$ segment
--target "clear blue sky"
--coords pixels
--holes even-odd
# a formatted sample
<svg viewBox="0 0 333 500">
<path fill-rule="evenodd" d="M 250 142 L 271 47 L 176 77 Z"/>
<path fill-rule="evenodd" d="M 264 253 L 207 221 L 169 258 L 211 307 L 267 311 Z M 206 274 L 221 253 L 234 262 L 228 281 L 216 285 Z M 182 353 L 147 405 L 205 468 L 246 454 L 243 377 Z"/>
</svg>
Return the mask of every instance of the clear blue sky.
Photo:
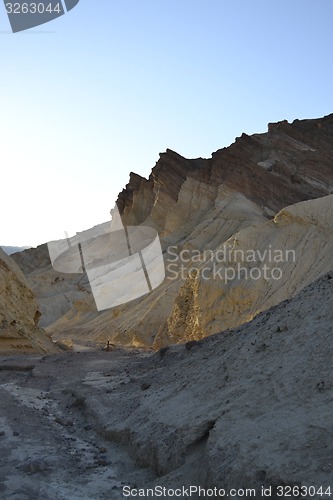
<svg viewBox="0 0 333 500">
<path fill-rule="evenodd" d="M 170 147 L 186 157 L 209 157 L 213 151 L 228 145 L 243 133 L 266 132 L 268 122 L 287 119 L 319 117 L 333 112 L 333 0 L 81 0 L 72 11 L 52 22 L 26 32 L 11 34 L 4 6 L 0 5 L 1 82 L 0 87 L 1 234 L 0 243 L 4 245 L 35 245 L 64 236 L 64 231 L 74 232 L 108 220 L 109 212 L 119 192 L 127 182 L 130 170 L 148 176 L 160 153 Z"/>
</svg>

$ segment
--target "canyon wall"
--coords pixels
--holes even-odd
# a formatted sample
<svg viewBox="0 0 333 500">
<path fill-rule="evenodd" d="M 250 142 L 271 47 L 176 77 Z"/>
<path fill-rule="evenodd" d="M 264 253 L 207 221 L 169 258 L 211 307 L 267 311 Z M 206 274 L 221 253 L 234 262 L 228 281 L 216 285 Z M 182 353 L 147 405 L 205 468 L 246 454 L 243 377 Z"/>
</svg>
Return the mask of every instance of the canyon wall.
<svg viewBox="0 0 333 500">
<path fill-rule="evenodd" d="M 55 338 L 79 338 L 104 342 L 108 339 L 116 343 L 135 346 L 161 346 L 204 337 L 249 321 L 260 312 L 292 296 L 319 276 L 331 270 L 332 239 L 333 147 L 333 114 L 322 118 L 269 124 L 267 133 L 241 136 L 229 147 L 216 151 L 210 159 L 186 159 L 171 150 L 162 153 L 148 180 L 131 172 L 129 183 L 119 196 L 117 203 L 125 226 L 148 225 L 158 230 L 165 259 L 166 278 L 160 286 L 147 295 L 126 304 L 98 312 L 85 275 L 64 275 L 53 270 L 47 257 L 47 247 L 43 246 L 14 255 L 36 296 L 42 313 L 42 323 Z M 227 248 L 234 253 L 221 262 L 218 257 Z M 281 274 L 278 280 L 270 275 L 276 267 Z M 256 253 L 255 261 L 245 258 L 251 251 Z M 265 265 L 270 273 L 262 273 Z M 239 267 L 244 270 L 237 276 Z"/>
<path fill-rule="evenodd" d="M 57 348 L 54 345 L 51 339 L 38 325 L 41 314 L 33 294 L 29 288 L 22 272 L 14 261 L 0 249 L 0 354 L 24 353 L 46 353 L 57 352 Z"/>
</svg>

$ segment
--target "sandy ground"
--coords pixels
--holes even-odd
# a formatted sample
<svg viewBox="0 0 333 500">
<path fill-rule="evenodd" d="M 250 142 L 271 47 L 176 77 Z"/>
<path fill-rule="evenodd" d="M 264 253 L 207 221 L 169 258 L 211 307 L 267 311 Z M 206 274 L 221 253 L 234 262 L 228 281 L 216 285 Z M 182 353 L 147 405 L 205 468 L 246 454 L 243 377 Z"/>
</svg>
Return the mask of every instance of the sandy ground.
<svg viewBox="0 0 333 500">
<path fill-rule="evenodd" d="M 169 347 L 159 352 L 149 352 L 117 348 L 108 352 L 80 344 L 71 352 L 42 356 L 0 357 L 0 500 L 94 500 L 123 498 L 123 486 L 143 488 L 157 485 L 177 488 L 190 485 L 231 489 L 241 487 L 260 489 L 285 485 L 330 488 L 333 496 L 333 277 L 328 274 L 309 286 L 292 299 L 281 303 L 243 326 L 202 340 Z M 329 494 L 310 494 L 302 499 L 329 500 Z M 277 500 L 282 496 L 275 494 L 270 497 Z M 233 497 L 237 500 L 245 497 L 241 494 Z"/>
<path fill-rule="evenodd" d="M 34 499 L 81 500 L 122 498 L 122 484 L 150 483 L 156 477 L 150 470 L 138 468 L 121 444 L 113 443 L 97 433 L 94 424 L 84 412 L 84 400 L 75 396 L 77 388 L 91 383 L 96 384 L 100 371 L 110 368 L 111 355 L 113 368 L 132 354 L 121 351 L 109 353 L 101 351 L 90 351 L 81 346 L 77 353 L 66 353 L 47 357 L 35 356 L 25 356 L 6 358 L 0 358 L 0 444 L 1 448 L 0 467 L 0 498 L 17 500 Z"/>
</svg>

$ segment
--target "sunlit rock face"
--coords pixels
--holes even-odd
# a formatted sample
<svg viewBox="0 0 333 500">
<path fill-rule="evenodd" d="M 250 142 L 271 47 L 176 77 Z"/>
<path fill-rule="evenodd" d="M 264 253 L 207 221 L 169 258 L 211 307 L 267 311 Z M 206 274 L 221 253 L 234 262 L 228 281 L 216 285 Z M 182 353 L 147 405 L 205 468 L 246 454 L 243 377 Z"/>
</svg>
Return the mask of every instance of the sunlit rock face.
<svg viewBox="0 0 333 500">
<path fill-rule="evenodd" d="M 269 125 L 267 134 L 241 135 L 230 147 L 217 150 L 210 159 L 186 159 L 171 150 L 161 154 L 148 180 L 132 173 L 128 184 L 119 196 L 117 203 L 125 225 L 148 225 L 156 229 L 160 236 L 166 267 L 166 279 L 157 289 L 135 301 L 98 313 L 87 280 L 81 275 L 60 275 L 52 269 L 45 253 L 46 247 L 23 252 L 15 256 L 36 295 L 43 317 L 42 322 L 55 337 L 107 340 L 127 345 L 160 347 L 166 344 L 201 338 L 248 321 L 264 310 L 290 297 L 332 267 L 330 260 L 331 255 L 333 172 L 333 114 L 320 119 L 285 121 Z M 277 267 L 283 275 L 278 279 L 262 272 L 255 274 L 254 268 L 262 269 L 265 265 L 271 271 Z M 239 251 L 220 263 L 217 257 L 226 248 Z M 198 251 L 202 257 L 207 251 L 212 252 L 212 259 L 196 258 Z M 256 252 L 254 260 L 245 259 L 249 251 Z M 219 270 L 219 266 L 229 268 L 227 277 Z M 276 257 L 280 251 L 280 260 L 269 255 L 269 251 Z M 244 270 L 238 277 L 238 267 Z"/>
<path fill-rule="evenodd" d="M 23 274 L 13 260 L 0 249 L 0 354 L 29 353 L 39 353 L 56 352 L 57 350 L 49 337 L 38 325 L 41 314 L 33 294 L 29 288 Z"/>
</svg>

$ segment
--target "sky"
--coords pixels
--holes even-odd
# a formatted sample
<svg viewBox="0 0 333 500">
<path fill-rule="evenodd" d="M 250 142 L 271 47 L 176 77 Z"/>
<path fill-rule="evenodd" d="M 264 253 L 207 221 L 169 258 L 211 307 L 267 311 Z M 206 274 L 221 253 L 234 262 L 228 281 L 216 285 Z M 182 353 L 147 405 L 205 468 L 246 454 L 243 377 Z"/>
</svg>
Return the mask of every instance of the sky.
<svg viewBox="0 0 333 500">
<path fill-rule="evenodd" d="M 216 150 L 229 145 L 244 132 L 248 134 L 266 132 L 268 122 L 320 117 L 333 112 L 333 0 L 81 0 L 73 10 L 49 23 L 20 33 L 11 33 L 3 1 L 0 5 L 0 153 L 1 187 L 0 203 L 1 225 L 0 245 L 34 246 L 69 235 L 108 220 L 118 194 L 128 182 L 131 170 L 147 178 L 162 152 L 169 148 L 188 158 L 209 157 Z"/>
</svg>

